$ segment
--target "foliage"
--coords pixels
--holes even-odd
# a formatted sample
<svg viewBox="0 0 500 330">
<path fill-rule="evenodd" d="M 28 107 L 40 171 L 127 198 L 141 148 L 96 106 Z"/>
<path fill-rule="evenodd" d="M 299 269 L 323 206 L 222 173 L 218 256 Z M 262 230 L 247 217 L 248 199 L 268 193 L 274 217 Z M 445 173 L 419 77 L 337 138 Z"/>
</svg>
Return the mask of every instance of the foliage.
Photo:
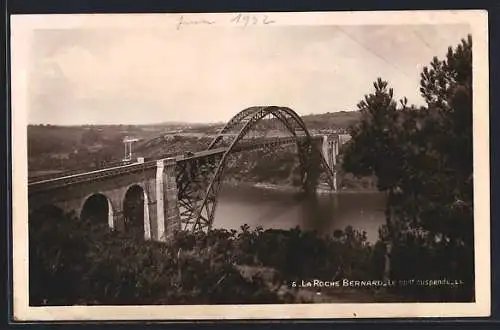
<svg viewBox="0 0 500 330">
<path fill-rule="evenodd" d="M 292 281 L 306 278 L 363 279 L 377 277 L 371 263 L 375 251 L 366 241 L 366 234 L 358 232 L 352 228 L 336 232 L 335 237 L 321 237 L 313 232 L 304 232 L 297 228 L 289 231 L 256 229 L 252 230 L 246 225 L 239 230 L 213 230 L 207 233 L 180 232 L 167 244 L 145 240 L 140 236 L 111 231 L 105 226 L 93 225 L 59 213 L 38 212 L 30 217 L 30 305 L 159 304 L 236 304 L 293 302 L 293 297 L 278 295 L 277 290 Z M 260 271 L 249 275 L 240 270 L 241 266 L 257 269 L 273 269 L 272 276 L 267 276 Z"/>
<path fill-rule="evenodd" d="M 340 184 L 341 182 L 342 189 L 351 190 L 376 190 L 377 180 L 376 176 L 370 176 L 357 178 L 351 173 L 338 173 L 338 178 L 341 178 Z"/>
<path fill-rule="evenodd" d="M 265 230 L 258 228 L 254 231 L 250 231 L 248 227 L 243 226 L 237 240 L 237 253 L 235 257 L 237 263 L 271 267 L 277 270 L 282 276 L 282 281 L 290 281 L 308 278 L 338 278 L 342 276 L 354 279 L 371 278 L 370 268 L 365 268 L 366 260 L 371 257 L 371 248 L 366 240 L 366 234 L 359 232 L 348 226 L 345 231 L 339 231 L 336 237 L 320 236 L 316 232 L 302 231 L 298 227 L 290 230 Z"/>
<path fill-rule="evenodd" d="M 225 178 L 230 180 L 235 179 L 239 181 L 254 182 L 263 182 L 275 184 L 285 184 L 283 185 L 293 184 L 295 176 L 300 176 L 296 146 L 279 146 L 272 150 L 258 150 L 235 154 L 230 158 L 230 162 L 225 174 Z"/>
<path fill-rule="evenodd" d="M 60 214 L 47 219 L 47 213 L 37 213 L 30 218 L 30 305 L 113 304 L 173 304 L 266 303 L 279 301 L 276 295 L 267 289 L 259 277 L 244 279 L 230 260 L 223 257 L 221 250 L 201 249 L 181 250 L 181 242 L 168 245 L 158 242 L 146 241 L 140 236 L 111 231 L 105 226 L 97 226 Z"/>
<path fill-rule="evenodd" d="M 380 77 L 374 84 L 374 93 L 367 95 L 358 105 L 362 117 L 361 122 L 351 129 L 352 138 L 344 155 L 343 169 L 359 176 L 373 175 L 377 177 L 379 190 L 388 192 L 387 225 L 382 232 L 381 238 L 390 240 L 393 244 L 392 259 L 392 276 L 398 278 L 412 275 L 432 279 L 439 277 L 458 278 L 467 282 L 462 299 L 470 299 L 473 295 L 473 264 L 472 127 L 472 40 L 470 36 L 454 49 L 449 48 L 446 59 L 441 61 L 434 57 L 429 67 L 425 67 L 421 75 L 420 91 L 427 103 L 426 107 L 407 106 L 407 99 L 401 100 L 399 106 L 393 98 L 393 90 Z"/>
</svg>

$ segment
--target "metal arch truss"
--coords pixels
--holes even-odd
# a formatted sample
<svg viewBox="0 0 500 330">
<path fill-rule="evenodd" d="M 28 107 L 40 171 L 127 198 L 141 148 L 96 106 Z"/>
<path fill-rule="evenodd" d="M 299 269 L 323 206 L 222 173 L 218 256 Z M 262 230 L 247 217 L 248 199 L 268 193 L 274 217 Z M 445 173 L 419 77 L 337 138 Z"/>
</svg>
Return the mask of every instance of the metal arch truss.
<svg viewBox="0 0 500 330">
<path fill-rule="evenodd" d="M 177 162 L 177 172 L 176 177 L 178 193 L 178 203 L 182 229 L 186 230 L 193 227 L 199 217 L 198 211 L 204 198 L 206 188 L 210 183 L 210 179 L 215 171 L 217 165 L 220 161 L 222 154 L 217 154 L 210 156 L 201 158 L 197 158 L 187 161 Z M 199 220 L 202 224 L 209 223 L 209 219 L 201 218 Z"/>
<path fill-rule="evenodd" d="M 177 183 L 178 189 L 178 198 L 181 220 L 184 230 L 188 229 L 194 231 L 211 229 L 217 204 L 217 198 L 221 188 L 222 179 L 231 153 L 243 150 L 252 149 L 252 139 L 245 141 L 250 131 L 260 125 L 282 124 L 293 137 L 289 142 L 297 145 L 298 158 L 302 173 L 302 183 L 304 190 L 310 191 L 315 184 L 319 176 L 319 170 L 323 170 L 327 175 L 329 185 L 334 190 L 334 170 L 329 167 L 302 120 L 291 108 L 271 106 L 248 107 L 234 116 L 221 130 L 211 143 L 207 149 L 223 149 L 223 152 L 206 157 L 178 163 Z M 276 148 L 276 143 L 270 142 L 265 144 L 265 148 Z M 258 148 L 263 148 L 260 144 Z"/>
</svg>

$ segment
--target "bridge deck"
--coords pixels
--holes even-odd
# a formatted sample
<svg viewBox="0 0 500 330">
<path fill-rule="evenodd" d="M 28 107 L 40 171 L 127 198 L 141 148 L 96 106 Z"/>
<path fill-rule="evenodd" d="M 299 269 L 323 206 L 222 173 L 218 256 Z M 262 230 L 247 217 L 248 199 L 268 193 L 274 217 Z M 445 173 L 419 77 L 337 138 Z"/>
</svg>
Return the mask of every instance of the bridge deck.
<svg viewBox="0 0 500 330">
<path fill-rule="evenodd" d="M 83 173 L 79 173 L 41 180 L 27 183 L 30 190 L 37 190 L 47 188 L 64 186 L 79 182 L 91 181 L 100 178 L 107 177 L 149 169 L 156 167 L 157 161 L 162 159 L 175 158 L 176 162 L 183 162 L 224 153 L 227 149 L 227 147 L 213 149 L 200 151 L 182 155 L 167 156 L 163 157 L 160 156 L 155 159 L 149 160 L 142 163 L 137 162 L 129 164 L 106 168 Z M 234 149 L 235 152 L 256 149 L 268 144 L 275 144 L 282 145 L 296 143 L 295 137 L 286 137 L 284 138 L 273 138 L 253 140 L 251 139 L 244 141 Z"/>
</svg>

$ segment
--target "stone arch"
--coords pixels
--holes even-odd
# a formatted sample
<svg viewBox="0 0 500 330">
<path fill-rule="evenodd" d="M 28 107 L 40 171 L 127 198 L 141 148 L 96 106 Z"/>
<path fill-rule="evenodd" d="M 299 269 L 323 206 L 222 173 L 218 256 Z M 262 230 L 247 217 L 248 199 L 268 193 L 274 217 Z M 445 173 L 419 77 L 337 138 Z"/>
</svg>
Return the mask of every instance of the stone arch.
<svg viewBox="0 0 500 330">
<path fill-rule="evenodd" d="M 126 189 L 122 199 L 123 214 L 125 226 L 125 230 L 129 231 L 131 230 L 138 231 L 142 231 L 144 238 L 148 240 L 151 239 L 151 221 L 149 211 L 149 197 L 143 185 L 139 184 L 133 184 Z"/>
<path fill-rule="evenodd" d="M 107 196 L 102 193 L 94 193 L 89 195 L 84 199 L 80 208 L 80 220 L 89 220 L 93 223 L 97 224 L 108 223 L 108 225 L 112 230 L 115 226 L 114 221 L 114 212 L 112 204 L 110 200 Z"/>
</svg>

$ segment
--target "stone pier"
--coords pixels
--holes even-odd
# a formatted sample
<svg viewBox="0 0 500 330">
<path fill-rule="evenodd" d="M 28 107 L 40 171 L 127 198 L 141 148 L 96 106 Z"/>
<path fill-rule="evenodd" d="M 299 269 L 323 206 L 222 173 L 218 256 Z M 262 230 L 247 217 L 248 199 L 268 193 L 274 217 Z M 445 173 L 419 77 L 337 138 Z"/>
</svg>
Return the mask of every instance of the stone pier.
<svg viewBox="0 0 500 330">
<path fill-rule="evenodd" d="M 174 157 L 157 161 L 156 185 L 157 205 L 157 240 L 165 242 L 172 238 L 176 231 L 180 230 L 181 226 L 178 203 L 177 197 L 178 193 L 176 181 L 176 162 Z"/>
<path fill-rule="evenodd" d="M 339 142 L 338 137 L 332 138 L 324 134 L 323 138 L 321 151 L 324 158 L 329 168 L 333 171 L 334 175 L 333 179 L 334 185 L 334 190 L 337 191 L 337 179 L 336 162 L 336 158 L 338 154 L 339 150 Z"/>
</svg>

